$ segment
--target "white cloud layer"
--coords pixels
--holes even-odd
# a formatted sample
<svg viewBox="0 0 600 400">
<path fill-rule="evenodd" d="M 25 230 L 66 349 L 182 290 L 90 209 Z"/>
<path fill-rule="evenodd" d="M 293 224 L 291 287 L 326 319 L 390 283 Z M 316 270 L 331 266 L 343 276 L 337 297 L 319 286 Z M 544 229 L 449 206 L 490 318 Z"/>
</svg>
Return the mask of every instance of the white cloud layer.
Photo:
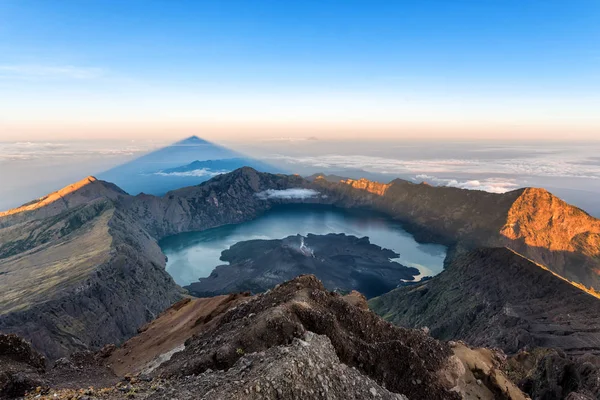
<svg viewBox="0 0 600 400">
<path fill-rule="evenodd" d="M 51 160 L 79 157 L 125 157 L 139 155 L 151 150 L 155 147 L 152 143 L 135 143 L 131 142 L 125 143 L 81 142 L 0 142 L 0 162 L 40 160 L 53 161 Z"/>
<path fill-rule="evenodd" d="M 412 179 L 418 182 L 423 181 L 438 186 L 446 186 L 455 187 L 463 189 L 476 190 L 480 190 L 495 193 L 504 193 L 518 188 L 519 186 L 513 179 L 489 178 L 481 180 L 475 180 L 459 181 L 455 179 L 441 178 L 424 174 L 421 174 Z"/>
<path fill-rule="evenodd" d="M 541 157 L 521 158 L 491 159 L 414 159 L 410 160 L 360 155 L 346 155 L 328 154 L 330 155 L 297 157 L 282 155 L 274 155 L 270 157 L 275 160 L 280 160 L 290 164 L 296 164 L 326 169 L 359 169 L 370 172 L 397 175 L 432 174 L 501 174 L 518 176 L 561 177 L 600 179 L 600 165 L 575 163 L 579 160 L 566 157 Z"/>
<path fill-rule="evenodd" d="M 232 172 L 225 170 L 214 171 L 207 168 L 203 168 L 199 169 L 182 172 L 165 172 L 161 171 L 154 173 L 156 175 L 170 177 L 207 177 L 205 176 L 213 177 L 225 173 Z"/>
<path fill-rule="evenodd" d="M 291 189 L 277 190 L 271 189 L 256 193 L 257 197 L 264 200 L 271 199 L 303 199 L 314 198 L 318 197 L 320 193 L 317 191 L 312 189 L 296 188 L 289 188 Z"/>
</svg>

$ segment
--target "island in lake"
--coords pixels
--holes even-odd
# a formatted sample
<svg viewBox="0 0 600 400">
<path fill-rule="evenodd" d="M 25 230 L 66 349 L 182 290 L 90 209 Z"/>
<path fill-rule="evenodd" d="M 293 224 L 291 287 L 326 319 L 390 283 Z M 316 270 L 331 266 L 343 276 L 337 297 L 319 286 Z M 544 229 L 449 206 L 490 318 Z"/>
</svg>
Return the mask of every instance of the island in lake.
<svg viewBox="0 0 600 400">
<path fill-rule="evenodd" d="M 230 264 L 218 265 L 210 275 L 185 287 L 192 295 L 204 297 L 227 293 L 249 291 L 254 293 L 263 292 L 279 284 L 302 274 L 315 274 L 329 290 L 349 291 L 358 290 L 368 298 L 374 297 L 390 291 L 405 281 L 411 281 L 421 272 L 416 268 L 408 267 L 391 260 L 400 257 L 397 253 L 371 243 L 368 237 L 359 238 L 355 236 L 340 234 L 315 235 L 309 234 L 306 236 L 296 235 L 274 240 L 250 240 L 238 242 L 223 252 L 220 259 Z"/>
</svg>

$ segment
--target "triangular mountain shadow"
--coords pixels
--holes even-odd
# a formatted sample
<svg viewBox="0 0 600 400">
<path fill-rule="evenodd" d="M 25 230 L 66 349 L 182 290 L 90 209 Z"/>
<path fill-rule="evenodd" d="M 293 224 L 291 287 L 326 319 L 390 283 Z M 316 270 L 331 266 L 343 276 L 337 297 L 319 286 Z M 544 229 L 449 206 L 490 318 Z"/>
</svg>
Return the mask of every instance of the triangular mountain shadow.
<svg viewBox="0 0 600 400">
<path fill-rule="evenodd" d="M 227 172 L 245 166 L 249 166 L 264 172 L 282 172 L 275 167 L 235 151 L 195 136 L 188 138 L 144 155 L 131 161 L 96 175 L 100 179 L 114 183 L 130 194 L 135 195 L 142 193 L 162 195 L 171 190 L 177 189 L 182 187 L 196 185 L 209 179 L 216 175 Z"/>
</svg>

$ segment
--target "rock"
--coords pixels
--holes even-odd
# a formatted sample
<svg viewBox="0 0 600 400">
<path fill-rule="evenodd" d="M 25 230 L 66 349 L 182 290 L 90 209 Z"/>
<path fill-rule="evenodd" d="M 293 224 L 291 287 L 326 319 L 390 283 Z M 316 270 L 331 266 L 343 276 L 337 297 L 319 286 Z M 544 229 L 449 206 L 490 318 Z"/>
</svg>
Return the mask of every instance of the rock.
<svg viewBox="0 0 600 400">
<path fill-rule="evenodd" d="M 14 335 L 8 335 L 0 334 L 0 399 L 22 397 L 25 393 L 39 388 L 38 394 L 47 384 L 42 375 L 45 371 L 45 358 L 35 351 L 28 342 Z"/>
<path fill-rule="evenodd" d="M 443 272 L 424 283 L 397 289 L 382 296 L 371 300 L 369 304 L 373 310 L 395 324 L 416 328 L 428 326 L 433 337 L 444 340 L 463 340 L 473 346 L 499 348 L 511 355 L 525 348 L 546 347 L 560 348 L 574 355 L 580 355 L 586 352 L 600 353 L 600 339 L 597 334 L 600 324 L 600 300 L 538 265 L 506 248 L 474 250 L 456 258 Z"/>
<path fill-rule="evenodd" d="M 537 349 L 527 352 L 522 352 L 509 358 L 504 368 L 508 373 L 512 380 L 518 383 L 522 390 L 528 394 L 534 399 L 561 398 L 578 399 L 595 399 L 600 397 L 600 357 L 589 354 L 582 356 L 571 356 L 559 350 L 551 349 Z"/>
<path fill-rule="evenodd" d="M 163 376 L 178 377 L 201 374 L 209 368 L 226 370 L 244 358 L 234 349 L 243 348 L 246 354 L 252 353 L 259 354 L 275 346 L 283 346 L 293 341 L 300 347 L 310 347 L 313 333 L 326 336 L 330 341 L 341 362 L 346 363 L 357 371 L 393 392 L 403 394 L 412 399 L 426 398 L 430 400 L 456 398 L 455 394 L 444 388 L 438 374 L 452 353 L 448 346 L 434 340 L 422 332 L 394 327 L 368 311 L 350 304 L 337 294 L 326 291 L 321 283 L 313 276 L 300 276 L 227 312 L 215 326 L 189 340 L 184 351 L 177 353 L 156 371 Z M 315 381 L 324 383 L 332 377 L 322 373 L 322 367 L 313 367 L 310 371 L 315 373 Z M 313 360 L 297 359 L 297 364 L 302 371 L 309 371 L 302 365 L 311 362 L 316 366 L 327 360 Z M 418 379 L 422 383 L 415 386 L 409 383 Z M 256 314 L 252 319 L 245 318 L 252 313 Z"/>
</svg>

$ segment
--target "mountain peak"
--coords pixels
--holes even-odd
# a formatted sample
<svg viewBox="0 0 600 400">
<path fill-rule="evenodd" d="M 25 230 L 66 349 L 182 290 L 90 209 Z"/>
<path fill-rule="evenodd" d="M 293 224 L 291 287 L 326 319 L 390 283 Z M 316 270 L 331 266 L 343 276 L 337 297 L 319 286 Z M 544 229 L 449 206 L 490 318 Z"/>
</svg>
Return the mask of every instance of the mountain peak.
<svg viewBox="0 0 600 400">
<path fill-rule="evenodd" d="M 195 135 L 193 135 L 174 144 L 177 145 L 198 145 L 209 144 L 211 143 Z"/>
<path fill-rule="evenodd" d="M 522 240 L 527 245 L 537 247 L 546 247 L 554 251 L 565 251 L 569 252 L 581 250 L 586 250 L 583 252 L 597 257 L 600 253 L 600 221 L 576 207 L 570 205 L 544 189 L 536 188 L 525 188 L 508 211 L 506 223 L 501 230 L 502 235 L 512 240 Z"/>
<path fill-rule="evenodd" d="M 115 199 L 120 195 L 127 194 L 114 184 L 99 180 L 93 176 L 89 176 L 72 184 L 66 186 L 61 189 L 16 208 L 5 211 L 0 213 L 0 218 L 26 213 L 26 215 L 33 215 L 30 213 L 41 211 L 41 216 L 45 217 L 59 213 L 71 207 L 86 203 L 94 199 L 103 198 Z"/>
<path fill-rule="evenodd" d="M 88 176 L 88 177 L 67 186 L 57 191 L 25 204 L 19 207 L 2 212 L 0 212 L 0 217 L 11 215 L 27 211 L 32 211 L 41 208 L 61 199 L 70 194 L 98 180 L 92 176 Z"/>
</svg>

